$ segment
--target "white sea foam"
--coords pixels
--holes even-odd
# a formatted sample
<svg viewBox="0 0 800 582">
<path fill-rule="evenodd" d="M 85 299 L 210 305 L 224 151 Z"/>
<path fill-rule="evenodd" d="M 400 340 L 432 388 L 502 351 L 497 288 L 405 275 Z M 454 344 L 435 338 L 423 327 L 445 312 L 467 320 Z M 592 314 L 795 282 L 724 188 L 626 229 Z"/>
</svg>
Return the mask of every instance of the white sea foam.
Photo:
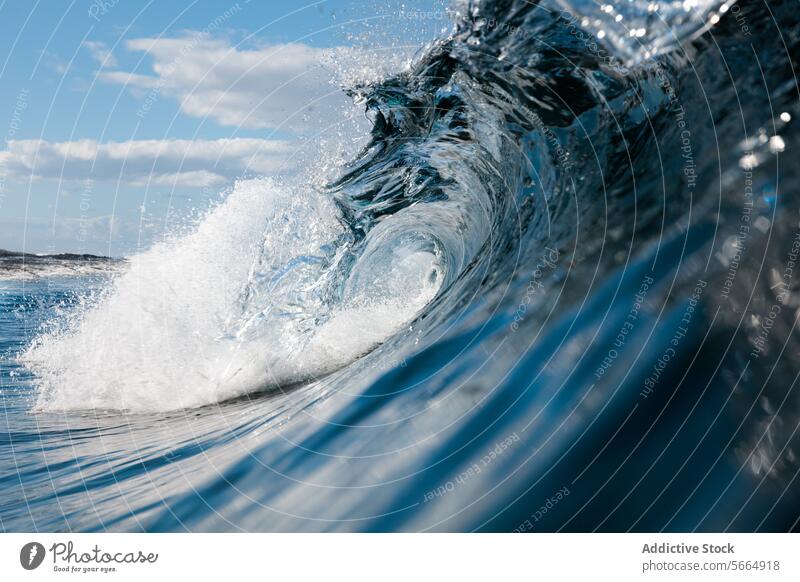
<svg viewBox="0 0 800 582">
<path fill-rule="evenodd" d="M 417 246 L 404 251 L 402 246 L 380 266 L 374 262 L 367 270 L 376 273 L 376 280 L 344 285 L 344 297 L 332 298 L 319 284 L 332 274 L 324 269 L 336 258 L 335 243 L 344 231 L 336 207 L 328 197 L 312 189 L 293 187 L 266 178 L 238 182 L 226 200 L 210 212 L 189 235 L 160 244 L 130 260 L 127 269 L 114 280 L 99 301 L 78 310 L 62 331 L 44 334 L 22 358 L 40 380 L 37 410 L 99 409 L 166 410 L 212 404 L 267 387 L 310 379 L 342 367 L 401 329 L 434 297 L 441 282 L 436 253 Z"/>
</svg>

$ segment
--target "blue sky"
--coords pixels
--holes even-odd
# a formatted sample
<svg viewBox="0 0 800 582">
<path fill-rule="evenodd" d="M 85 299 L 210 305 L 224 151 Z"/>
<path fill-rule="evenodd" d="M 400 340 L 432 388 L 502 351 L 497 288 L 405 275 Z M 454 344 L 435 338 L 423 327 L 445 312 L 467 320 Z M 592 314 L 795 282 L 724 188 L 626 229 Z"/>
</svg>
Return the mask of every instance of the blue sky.
<svg viewBox="0 0 800 582">
<path fill-rule="evenodd" d="M 361 63 L 379 61 L 393 71 L 399 56 L 406 56 L 450 25 L 443 15 L 447 0 L 329 0 L 314 2 L 270 0 L 154 2 L 125 0 L 76 0 L 72 2 L 8 0 L 0 4 L 0 220 L 0 248 L 38 252 L 85 252 L 121 256 L 148 246 L 172 227 L 168 215 L 178 222 L 204 207 L 238 176 L 294 172 L 299 161 L 291 155 L 303 141 L 351 105 L 331 83 L 332 74 L 343 69 L 358 79 Z"/>
</svg>

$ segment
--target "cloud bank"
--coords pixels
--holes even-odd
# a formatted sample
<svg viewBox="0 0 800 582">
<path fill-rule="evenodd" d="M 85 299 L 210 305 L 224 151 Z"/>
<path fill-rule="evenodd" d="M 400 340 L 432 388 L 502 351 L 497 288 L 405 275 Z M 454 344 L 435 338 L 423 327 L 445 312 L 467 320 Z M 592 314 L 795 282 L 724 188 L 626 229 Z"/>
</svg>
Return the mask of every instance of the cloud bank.
<svg viewBox="0 0 800 582">
<path fill-rule="evenodd" d="M 183 114 L 199 118 L 208 118 L 221 125 L 257 129 L 278 129 L 283 132 L 298 133 L 317 126 L 326 119 L 337 120 L 353 102 L 338 88 L 340 84 L 354 81 L 354 76 L 374 77 L 379 72 L 360 64 L 363 55 L 354 50 L 341 47 L 320 49 L 297 42 L 244 50 L 230 45 L 227 41 L 197 33 L 179 38 L 144 38 L 128 40 L 125 45 L 129 51 L 145 53 L 152 61 L 152 73 L 112 71 L 103 70 L 98 74 L 100 78 L 138 91 L 143 100 L 139 115 L 145 117 L 155 102 L 164 98 L 176 100 Z"/>
<path fill-rule="evenodd" d="M 7 142 L 7 150 L 0 152 L 0 173 L 7 177 L 18 180 L 35 179 L 116 181 L 137 185 L 202 186 L 220 185 L 245 174 L 290 173 L 295 169 L 291 157 L 298 147 L 297 143 L 284 140 L 232 138 L 212 140 L 139 140 L 103 143 L 87 139 L 68 142 L 50 142 L 42 140 L 17 140 Z"/>
</svg>

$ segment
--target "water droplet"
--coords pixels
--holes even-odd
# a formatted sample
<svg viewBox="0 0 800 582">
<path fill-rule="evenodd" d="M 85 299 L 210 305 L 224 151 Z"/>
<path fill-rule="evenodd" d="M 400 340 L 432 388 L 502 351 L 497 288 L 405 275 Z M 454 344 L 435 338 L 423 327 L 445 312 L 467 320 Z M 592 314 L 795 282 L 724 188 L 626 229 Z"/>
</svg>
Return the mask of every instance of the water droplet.
<svg viewBox="0 0 800 582">
<path fill-rule="evenodd" d="M 757 157 L 753 154 L 748 154 L 744 156 L 739 160 L 739 166 L 743 169 L 750 170 L 758 166 L 758 161 Z"/>
<path fill-rule="evenodd" d="M 780 136 L 776 135 L 769 138 L 769 148 L 772 153 L 777 153 L 785 151 L 785 142 Z"/>
<path fill-rule="evenodd" d="M 766 233 L 770 229 L 771 225 L 771 221 L 767 218 L 763 216 L 759 216 L 754 222 L 754 227 L 763 233 Z"/>
</svg>

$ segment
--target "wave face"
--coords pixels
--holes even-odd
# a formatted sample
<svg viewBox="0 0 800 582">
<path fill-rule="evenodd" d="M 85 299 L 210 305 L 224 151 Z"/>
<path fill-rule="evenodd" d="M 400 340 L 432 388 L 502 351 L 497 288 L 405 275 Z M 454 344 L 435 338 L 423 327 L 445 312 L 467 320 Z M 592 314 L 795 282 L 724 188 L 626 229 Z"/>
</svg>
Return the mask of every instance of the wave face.
<svg viewBox="0 0 800 582">
<path fill-rule="evenodd" d="M 786 530 L 798 527 L 798 346 L 795 330 L 800 284 L 793 276 L 800 245 L 797 166 L 786 162 L 799 135 L 798 87 L 791 64 L 797 60 L 799 28 L 794 3 L 646 2 L 611 3 L 502 0 L 462 4 L 454 33 L 425 50 L 404 74 L 352 91 L 363 99 L 374 128 L 364 151 L 324 188 L 276 178 L 243 181 L 189 233 L 132 258 L 122 273 L 69 301 L 48 287 L 22 290 L 45 299 L 24 309 L 50 326 L 19 357 L 24 367 L 5 369 L 6 409 L 18 411 L 6 436 L 20 478 L 3 477 L 3 529 L 593 531 Z M 17 313 L 20 300 L 10 299 L 6 313 Z"/>
</svg>

